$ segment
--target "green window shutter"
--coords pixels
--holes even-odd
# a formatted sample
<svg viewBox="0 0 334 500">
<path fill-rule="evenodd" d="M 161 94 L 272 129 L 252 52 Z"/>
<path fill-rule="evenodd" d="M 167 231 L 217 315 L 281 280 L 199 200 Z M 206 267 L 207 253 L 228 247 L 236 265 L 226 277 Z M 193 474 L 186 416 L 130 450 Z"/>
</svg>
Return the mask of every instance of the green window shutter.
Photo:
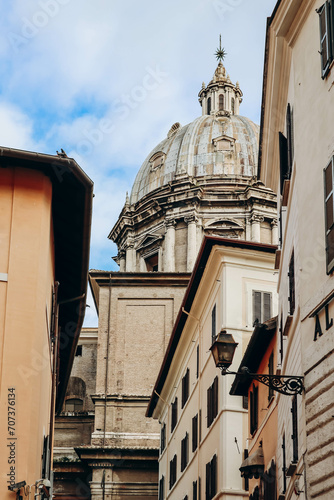
<svg viewBox="0 0 334 500">
<path fill-rule="evenodd" d="M 320 47 L 321 61 L 322 77 L 324 77 L 327 73 L 331 59 L 330 34 L 330 24 L 329 7 L 329 3 L 326 1 L 322 7 L 318 11 L 319 16 L 320 36 Z"/>
</svg>

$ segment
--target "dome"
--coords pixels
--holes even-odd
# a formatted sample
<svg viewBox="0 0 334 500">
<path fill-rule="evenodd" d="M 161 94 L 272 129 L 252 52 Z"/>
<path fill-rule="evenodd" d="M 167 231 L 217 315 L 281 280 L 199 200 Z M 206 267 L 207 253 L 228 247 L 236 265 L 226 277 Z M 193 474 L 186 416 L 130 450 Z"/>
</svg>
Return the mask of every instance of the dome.
<svg viewBox="0 0 334 500">
<path fill-rule="evenodd" d="M 159 143 L 147 157 L 140 169 L 133 184 L 130 200 L 131 204 L 135 203 L 148 194 L 174 180 L 178 174 L 185 174 L 194 178 L 209 176 L 220 176 L 227 177 L 244 176 L 251 177 L 257 175 L 259 127 L 246 117 L 227 112 L 221 113 L 217 113 L 203 115 L 187 125 L 182 127 L 177 123 L 173 125 L 166 139 Z"/>
</svg>

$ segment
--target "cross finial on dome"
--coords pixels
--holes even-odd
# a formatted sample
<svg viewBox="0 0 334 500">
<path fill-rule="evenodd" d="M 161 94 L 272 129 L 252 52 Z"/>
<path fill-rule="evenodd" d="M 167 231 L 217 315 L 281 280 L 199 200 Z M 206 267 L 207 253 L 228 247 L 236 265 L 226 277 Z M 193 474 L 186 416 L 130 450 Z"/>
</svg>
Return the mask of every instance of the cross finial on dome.
<svg viewBox="0 0 334 500">
<path fill-rule="evenodd" d="M 221 34 L 219 38 L 220 42 L 219 49 L 216 50 L 215 54 L 218 61 L 221 62 L 223 61 L 227 53 L 226 52 L 224 48 L 222 48 L 221 43 Z"/>
</svg>

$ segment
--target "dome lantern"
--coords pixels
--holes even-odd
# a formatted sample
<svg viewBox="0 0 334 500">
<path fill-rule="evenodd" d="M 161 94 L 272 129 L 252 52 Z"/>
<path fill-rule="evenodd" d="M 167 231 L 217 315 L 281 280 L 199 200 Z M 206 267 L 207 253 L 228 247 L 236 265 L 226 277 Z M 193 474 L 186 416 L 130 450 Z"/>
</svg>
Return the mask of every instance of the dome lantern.
<svg viewBox="0 0 334 500">
<path fill-rule="evenodd" d="M 207 86 L 203 85 L 199 93 L 199 101 L 202 107 L 202 115 L 229 116 L 239 114 L 239 106 L 242 101 L 242 95 L 243 95 L 238 83 L 235 86 L 231 81 L 229 75 L 228 75 L 222 61 L 224 60 L 226 54 L 225 50 L 221 47 L 221 35 L 220 37 L 220 46 L 215 53 L 219 62 L 212 79 Z"/>
</svg>

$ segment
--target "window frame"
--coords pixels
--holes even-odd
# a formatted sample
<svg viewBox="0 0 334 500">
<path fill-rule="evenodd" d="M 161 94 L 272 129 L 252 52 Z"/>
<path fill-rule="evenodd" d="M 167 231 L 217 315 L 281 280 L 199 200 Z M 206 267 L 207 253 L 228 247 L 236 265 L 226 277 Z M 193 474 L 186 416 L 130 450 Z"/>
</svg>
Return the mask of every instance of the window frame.
<svg viewBox="0 0 334 500">
<path fill-rule="evenodd" d="M 173 432 L 177 424 L 178 418 L 178 399 L 176 396 L 174 400 L 171 404 L 171 433 Z"/>
<path fill-rule="evenodd" d="M 177 480 L 177 456 L 175 453 L 173 457 L 170 461 L 170 467 L 169 486 L 170 491 L 175 484 Z"/>
<path fill-rule="evenodd" d="M 165 422 L 161 425 L 160 440 L 160 454 L 162 454 L 166 447 L 166 424 Z"/>
<path fill-rule="evenodd" d="M 183 378 L 182 377 L 182 382 L 181 401 L 181 409 L 183 409 L 186 403 L 189 398 L 189 389 L 190 371 L 188 367 Z"/>
<path fill-rule="evenodd" d="M 289 303 L 289 314 L 292 316 L 294 313 L 296 305 L 296 297 L 295 276 L 295 265 L 294 250 L 293 248 L 291 255 L 289 263 L 288 274 L 289 295 L 288 299 Z"/>
<path fill-rule="evenodd" d="M 330 2 L 326 0 L 322 6 L 317 10 L 319 17 L 320 45 L 321 68 L 322 78 L 324 80 L 329 72 L 333 58 L 333 17 L 333 1 Z M 327 58 L 324 62 L 323 46 L 323 41 L 326 41 L 326 46 Z M 323 33 L 322 26 L 322 15 L 324 15 L 325 23 L 325 30 Z"/>
<path fill-rule="evenodd" d="M 198 412 L 192 419 L 192 452 L 194 453 L 198 447 L 198 424 Z"/>
<path fill-rule="evenodd" d="M 217 455 L 215 454 L 211 460 L 211 461 L 206 464 L 206 487 L 205 496 L 206 500 L 211 500 L 216 495 L 217 491 Z"/>
<path fill-rule="evenodd" d="M 249 397 L 250 403 L 250 433 L 251 435 L 255 434 L 258 428 L 258 387 L 254 383 L 252 389 L 250 392 L 250 399 Z"/>
<path fill-rule="evenodd" d="M 217 312 L 216 303 L 215 303 L 212 309 L 211 314 L 211 343 L 213 344 L 215 341 L 217 335 L 216 330 L 217 332 Z"/>
<path fill-rule="evenodd" d="M 207 390 L 207 428 L 209 428 L 217 416 L 218 414 L 218 399 L 219 395 L 218 388 L 218 376 L 216 376 L 212 384 Z"/>
<path fill-rule="evenodd" d="M 188 435 L 187 431 L 185 436 L 181 441 L 181 472 L 183 472 L 187 466 L 189 461 L 189 433 Z"/>
<path fill-rule="evenodd" d="M 256 289 L 252 290 L 252 294 L 253 322 L 252 321 L 254 327 L 257 323 L 261 323 L 262 323 L 268 320 L 272 317 L 272 292 L 261 290 L 254 290 Z M 260 315 L 259 313 L 260 318 L 256 317 L 256 294 L 259 293 L 260 295 L 261 300 L 260 307 Z M 265 313 L 265 295 L 268 295 L 269 299 L 269 311 L 268 318 L 266 318 Z M 258 322 L 256 320 L 258 319 Z"/>
</svg>

